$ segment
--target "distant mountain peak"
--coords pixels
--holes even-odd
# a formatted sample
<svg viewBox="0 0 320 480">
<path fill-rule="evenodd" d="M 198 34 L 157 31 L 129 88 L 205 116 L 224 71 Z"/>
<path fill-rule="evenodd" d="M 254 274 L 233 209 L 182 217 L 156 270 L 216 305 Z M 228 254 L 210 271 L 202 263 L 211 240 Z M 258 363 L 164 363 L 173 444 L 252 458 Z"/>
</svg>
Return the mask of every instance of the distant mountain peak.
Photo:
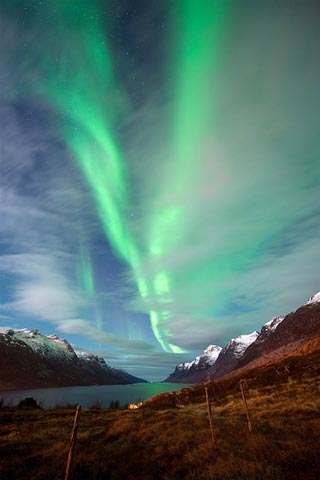
<svg viewBox="0 0 320 480">
<path fill-rule="evenodd" d="M 193 363 L 197 365 L 202 362 L 212 366 L 215 362 L 222 349 L 222 347 L 215 345 L 210 345 L 204 349 L 200 356 L 196 357 L 196 359 L 192 362 L 190 363 Z"/>
<path fill-rule="evenodd" d="M 176 366 L 176 372 L 181 373 L 188 371 L 196 371 L 205 369 L 214 364 L 218 357 L 222 349 L 220 346 L 214 345 L 211 344 L 204 349 L 201 355 L 197 356 L 193 361 L 181 363 Z"/>
<path fill-rule="evenodd" d="M 259 335 L 269 334 L 272 332 L 274 332 L 279 325 L 284 319 L 286 317 L 281 316 L 278 316 L 274 317 L 269 321 L 264 324 L 261 330 L 261 334 Z"/>
</svg>

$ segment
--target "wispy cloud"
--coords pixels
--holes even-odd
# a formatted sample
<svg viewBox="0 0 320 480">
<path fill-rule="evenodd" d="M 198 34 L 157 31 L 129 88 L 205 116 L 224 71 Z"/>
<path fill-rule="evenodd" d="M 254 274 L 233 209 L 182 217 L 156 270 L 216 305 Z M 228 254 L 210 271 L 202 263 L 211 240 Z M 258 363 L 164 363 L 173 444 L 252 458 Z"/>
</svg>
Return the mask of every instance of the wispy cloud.
<svg viewBox="0 0 320 480">
<path fill-rule="evenodd" d="M 18 100 L 16 96 L 19 86 L 18 71 L 21 65 L 16 66 L 12 60 L 17 41 L 12 21 L 3 25 L 4 39 L 1 45 L 4 61 L 1 66 L 1 80 L 2 92 L 6 93 L 6 102 L 2 96 L 0 107 L 1 130 L 0 135 L 0 235 L 1 241 L 0 260 L 1 280 L 3 289 L 1 310 L 9 313 L 11 317 L 17 313 L 54 324 L 63 319 L 73 318 L 88 301 L 75 283 L 74 265 L 76 256 L 76 246 L 77 225 L 87 219 L 91 228 L 89 217 L 81 213 L 83 209 L 92 211 L 87 194 L 81 183 L 80 176 L 74 168 L 64 147 L 55 135 L 52 127 L 53 117 L 46 108 L 29 100 Z M 32 73 L 32 66 L 25 61 L 24 67 Z"/>
<path fill-rule="evenodd" d="M 110 348 L 124 349 L 128 352 L 143 352 L 145 353 L 155 351 L 155 346 L 148 342 L 135 340 L 128 340 L 102 330 L 98 328 L 91 322 L 86 319 L 69 319 L 66 321 L 57 321 L 57 326 L 60 332 L 72 334 L 80 334 L 81 336 L 85 336 L 93 340 L 101 345 L 106 345 Z M 122 351 L 121 355 L 123 355 Z M 118 354 L 119 356 L 119 349 Z"/>
<path fill-rule="evenodd" d="M 136 350 L 128 350 L 127 353 L 122 353 L 120 356 L 117 351 L 113 352 L 103 347 L 93 351 L 93 353 L 104 357 L 108 364 L 117 368 L 122 369 L 132 374 L 150 381 L 163 381 L 173 370 L 174 366 L 178 363 L 190 360 L 190 354 L 192 357 L 193 353 L 185 354 L 178 354 L 152 351 Z"/>
</svg>

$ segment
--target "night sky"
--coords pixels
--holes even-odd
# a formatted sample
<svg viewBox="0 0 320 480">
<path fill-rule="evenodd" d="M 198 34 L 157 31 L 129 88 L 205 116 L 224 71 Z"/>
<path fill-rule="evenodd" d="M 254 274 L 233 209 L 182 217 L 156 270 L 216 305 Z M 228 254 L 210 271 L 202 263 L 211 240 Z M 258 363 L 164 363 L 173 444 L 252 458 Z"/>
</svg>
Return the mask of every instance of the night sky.
<svg viewBox="0 0 320 480">
<path fill-rule="evenodd" d="M 0 327 L 39 329 L 44 334 L 56 333 L 70 341 L 75 348 L 103 355 L 108 363 L 150 380 L 163 380 L 180 361 L 189 361 L 211 343 L 223 346 L 230 338 L 259 328 L 274 316 L 296 309 L 320 288 L 320 136 L 320 6 L 317 0 L 233 0 L 0 0 Z"/>
</svg>

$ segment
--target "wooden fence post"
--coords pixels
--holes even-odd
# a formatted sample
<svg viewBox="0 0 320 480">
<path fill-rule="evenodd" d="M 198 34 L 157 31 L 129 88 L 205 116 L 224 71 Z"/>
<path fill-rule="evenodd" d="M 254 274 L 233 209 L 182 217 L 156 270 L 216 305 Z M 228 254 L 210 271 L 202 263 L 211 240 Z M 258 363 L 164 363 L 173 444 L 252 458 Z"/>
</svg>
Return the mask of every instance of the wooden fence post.
<svg viewBox="0 0 320 480">
<path fill-rule="evenodd" d="M 79 423 L 79 418 L 81 407 L 79 404 L 76 409 L 72 431 L 70 440 L 70 444 L 68 456 L 66 469 L 65 476 L 64 480 L 69 480 L 71 472 L 73 460 L 76 441 L 76 437 Z"/>
<path fill-rule="evenodd" d="M 249 410 L 248 407 L 244 390 L 243 386 L 245 382 L 245 380 L 240 380 L 239 385 L 240 385 L 240 389 L 244 405 L 247 419 L 248 429 L 251 434 L 252 428 L 252 427 Z"/>
<path fill-rule="evenodd" d="M 213 451 L 216 452 L 217 450 L 217 443 L 215 434 L 214 430 L 214 426 L 212 417 L 211 406 L 209 401 L 209 397 L 208 388 L 206 384 L 205 385 L 205 393 L 207 409 L 208 416 L 210 429 L 211 435 L 211 439 Z"/>
</svg>

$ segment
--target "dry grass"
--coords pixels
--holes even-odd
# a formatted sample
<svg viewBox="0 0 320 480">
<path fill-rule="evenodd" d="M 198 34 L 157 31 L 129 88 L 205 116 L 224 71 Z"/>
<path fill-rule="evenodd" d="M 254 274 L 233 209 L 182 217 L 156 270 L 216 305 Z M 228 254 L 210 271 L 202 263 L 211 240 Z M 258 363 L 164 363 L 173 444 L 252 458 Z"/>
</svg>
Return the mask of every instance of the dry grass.
<svg viewBox="0 0 320 480">
<path fill-rule="evenodd" d="M 290 383 L 246 391 L 254 432 L 248 433 L 240 392 L 212 401 L 214 420 L 218 442 L 218 452 L 213 452 L 211 448 L 206 406 L 202 403 L 161 410 L 144 409 L 137 411 L 125 411 L 93 409 L 81 411 L 73 474 L 73 479 L 148 480 L 176 480 L 180 479 L 199 480 L 219 479 L 304 480 L 317 479 L 320 468 L 318 448 L 320 441 L 320 379 L 316 377 Z M 18 479 L 51 480 L 63 478 L 74 411 L 70 409 L 48 410 L 20 410 L 12 408 L 1 408 L 0 413 L 0 480 Z"/>
</svg>

